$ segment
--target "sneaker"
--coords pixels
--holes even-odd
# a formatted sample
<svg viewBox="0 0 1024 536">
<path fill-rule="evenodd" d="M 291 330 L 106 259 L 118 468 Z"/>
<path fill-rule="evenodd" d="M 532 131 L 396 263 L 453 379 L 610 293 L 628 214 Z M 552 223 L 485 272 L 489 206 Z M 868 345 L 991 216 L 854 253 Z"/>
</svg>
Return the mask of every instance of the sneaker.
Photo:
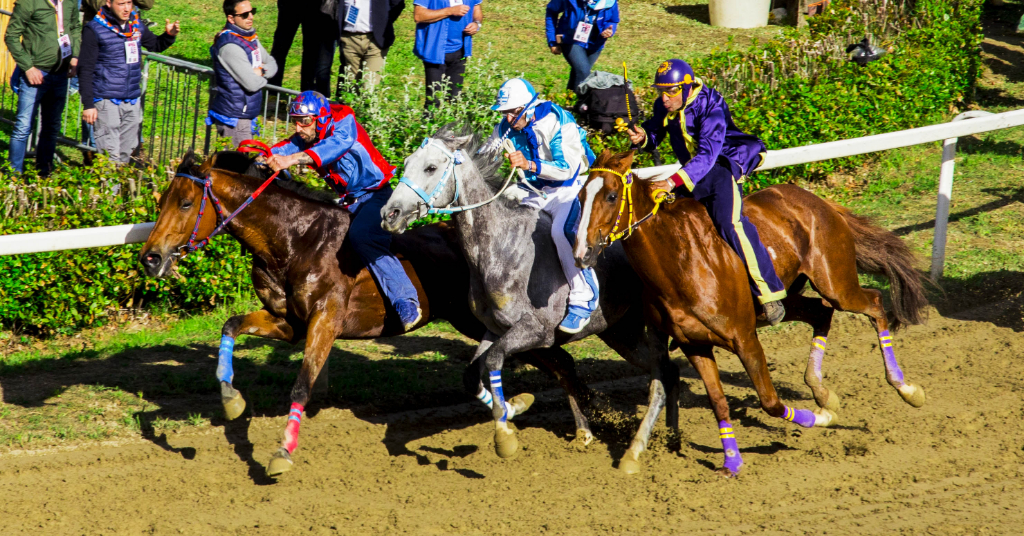
<svg viewBox="0 0 1024 536">
<path fill-rule="evenodd" d="M 771 301 L 763 304 L 764 311 L 766 319 L 772 326 L 778 325 L 783 319 L 785 315 L 785 309 L 781 301 Z"/>
<path fill-rule="evenodd" d="M 422 312 L 417 303 L 411 300 L 401 300 L 396 305 L 396 309 L 405 330 L 406 331 L 410 331 L 422 318 Z"/>
<path fill-rule="evenodd" d="M 590 316 L 591 312 L 585 310 L 579 307 L 570 307 L 567 315 L 559 325 L 559 329 L 564 332 L 572 334 L 579 333 L 590 321 Z"/>
</svg>

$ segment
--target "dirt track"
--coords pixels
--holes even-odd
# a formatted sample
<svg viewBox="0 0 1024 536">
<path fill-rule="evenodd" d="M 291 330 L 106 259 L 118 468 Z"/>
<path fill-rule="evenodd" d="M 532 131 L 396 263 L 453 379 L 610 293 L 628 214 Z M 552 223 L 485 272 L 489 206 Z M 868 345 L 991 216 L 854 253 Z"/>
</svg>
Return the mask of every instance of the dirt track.
<svg viewBox="0 0 1024 536">
<path fill-rule="evenodd" d="M 825 383 L 841 394 L 843 406 L 839 428 L 803 430 L 764 415 L 734 356 L 719 358 L 746 466 L 740 478 L 726 481 L 711 470 L 721 462 L 716 426 L 691 368 L 684 369 L 680 443 L 661 425 L 641 475 L 624 476 L 613 465 L 629 442 L 620 425 L 597 426 L 598 441 L 580 453 L 567 442 L 574 427 L 560 392 L 544 393 L 531 411 L 517 420 L 522 451 L 514 461 L 501 461 L 494 455 L 487 413 L 473 404 L 381 416 L 359 416 L 346 409 L 326 408 L 304 421 L 294 470 L 276 481 L 265 477 L 262 467 L 279 441 L 285 418 L 259 418 L 198 434 L 172 434 L 164 448 L 151 442 L 89 443 L 47 452 L 11 452 L 0 457 L 1 531 L 5 534 L 184 533 L 188 534 L 257 533 L 564 534 L 795 533 L 1018 534 L 1024 518 L 1023 336 L 988 323 L 941 318 L 934 311 L 930 323 L 897 336 L 896 350 L 909 380 L 926 387 L 929 403 L 915 411 L 886 384 L 874 334 L 864 321 L 841 314 L 829 339 Z M 783 397 L 801 407 L 814 407 L 802 377 L 810 336 L 808 328 L 797 326 L 761 336 L 774 366 L 773 377 Z M 616 406 L 631 415 L 645 399 L 645 379 L 637 377 L 598 384 Z"/>
</svg>

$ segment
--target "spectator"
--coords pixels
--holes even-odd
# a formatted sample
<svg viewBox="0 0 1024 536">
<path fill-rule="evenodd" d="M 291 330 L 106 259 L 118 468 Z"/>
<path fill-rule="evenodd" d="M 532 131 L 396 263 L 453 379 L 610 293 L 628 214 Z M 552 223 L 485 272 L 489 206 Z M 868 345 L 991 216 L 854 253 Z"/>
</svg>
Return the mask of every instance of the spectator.
<svg viewBox="0 0 1024 536">
<path fill-rule="evenodd" d="M 616 0 L 551 0 L 546 7 L 546 34 L 549 47 L 553 54 L 562 54 L 571 67 L 567 88 L 577 93 L 577 88 L 589 75 L 607 40 L 616 32 L 619 21 L 619 12 Z"/>
<path fill-rule="evenodd" d="M 297 31 L 301 26 L 303 43 L 299 86 L 302 91 L 315 89 L 323 94 L 329 94 L 332 63 L 338 35 L 337 23 L 334 19 L 337 4 L 329 0 L 278 0 L 278 18 L 271 53 L 278 67 L 277 74 L 269 78 L 269 85 L 282 86 L 286 59 Z M 323 9 L 330 10 L 330 16 L 323 14 Z"/>
<path fill-rule="evenodd" d="M 210 50 L 214 63 L 213 92 L 206 121 L 208 125 L 215 123 L 218 135 L 232 138 L 233 145 L 237 146 L 257 133 L 258 125 L 254 120 L 260 113 L 262 102 L 262 89 L 267 83 L 267 77 L 275 75 L 277 71 L 277 64 L 258 40 L 254 26 L 256 10 L 248 0 L 224 0 L 223 5 L 226 21 L 224 29 L 218 33 Z"/>
<path fill-rule="evenodd" d="M 158 37 L 140 23 L 138 11 L 133 8 L 132 0 L 108 0 L 95 17 L 82 30 L 80 89 L 84 121 L 94 125 L 96 146 L 117 162 L 128 163 L 131 154 L 139 142 L 139 128 L 142 118 L 140 103 L 142 74 L 140 45 L 153 52 L 161 52 L 173 44 L 180 28 L 178 22 L 166 21 L 164 34 Z"/>
<path fill-rule="evenodd" d="M 481 0 L 414 0 L 414 19 L 416 26 L 414 52 L 424 63 L 426 86 L 425 106 L 428 110 L 439 105 L 441 99 L 435 92 L 447 89 L 447 100 L 451 101 L 460 94 L 465 70 L 466 59 L 472 55 L 472 37 L 481 29 L 482 17 Z"/>
<path fill-rule="evenodd" d="M 384 67 L 384 60 L 389 49 L 395 40 L 394 23 L 405 8 L 405 0 L 383 0 L 375 2 L 370 0 L 340 0 L 338 4 L 338 12 L 337 17 L 340 36 L 341 61 L 340 76 L 345 78 L 347 69 L 352 72 L 357 81 L 364 81 L 365 89 L 372 91 L 380 79 L 380 73 Z M 336 92 L 336 98 L 341 101 L 341 77 Z M 364 62 L 366 71 L 370 74 L 364 77 Z"/>
<path fill-rule="evenodd" d="M 78 61 L 81 31 L 76 2 L 68 0 L 55 0 L 56 6 L 47 0 L 19 0 L 15 5 L 5 37 L 5 43 L 18 67 L 15 74 L 19 83 L 17 115 L 10 143 L 9 158 L 14 171 L 23 173 L 28 138 L 37 109 L 41 106 L 42 126 L 37 144 L 36 165 L 40 176 L 47 176 L 51 170 L 62 113 L 65 105 L 69 74 L 74 76 Z"/>
</svg>

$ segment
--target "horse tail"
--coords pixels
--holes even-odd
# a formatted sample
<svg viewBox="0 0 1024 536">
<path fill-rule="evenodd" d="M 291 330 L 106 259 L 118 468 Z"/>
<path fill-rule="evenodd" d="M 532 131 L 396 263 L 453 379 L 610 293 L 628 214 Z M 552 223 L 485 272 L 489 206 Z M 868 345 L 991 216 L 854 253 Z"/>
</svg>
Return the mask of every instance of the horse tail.
<svg viewBox="0 0 1024 536">
<path fill-rule="evenodd" d="M 829 202 L 841 214 L 854 236 L 857 266 L 860 271 L 886 277 L 890 282 L 890 295 L 893 306 L 894 319 L 889 326 L 894 331 L 904 324 L 921 324 L 927 317 L 925 309 L 928 304 L 921 275 L 913 266 L 915 259 L 914 255 L 903 241 L 893 233 L 876 225 L 867 217 L 856 215 L 838 204 Z"/>
</svg>

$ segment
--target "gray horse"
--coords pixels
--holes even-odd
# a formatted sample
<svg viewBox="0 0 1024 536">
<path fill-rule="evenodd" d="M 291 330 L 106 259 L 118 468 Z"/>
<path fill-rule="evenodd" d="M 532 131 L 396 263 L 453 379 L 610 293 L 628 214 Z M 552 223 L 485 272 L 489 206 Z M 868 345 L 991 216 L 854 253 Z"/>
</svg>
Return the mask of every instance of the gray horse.
<svg viewBox="0 0 1024 536">
<path fill-rule="evenodd" d="M 648 410 L 633 441 L 618 466 L 629 474 L 639 470 L 638 456 L 645 448 L 656 420 L 668 400 L 667 424 L 675 429 L 678 425 L 679 369 L 668 357 L 667 337 L 646 326 L 642 310 L 643 286 L 620 247 L 609 248 L 595 266 L 600 290 L 599 306 L 584 330 L 572 336 L 557 330 L 566 310 L 569 290 L 550 236 L 551 218 L 535 209 L 519 206 L 518 186 L 502 191 L 507 179 L 496 174 L 500 163 L 493 151 L 478 155 L 479 137 L 466 131 L 458 132 L 449 124 L 405 160 L 404 180 L 413 184 L 400 184 L 382 211 L 382 228 L 400 234 L 412 220 L 425 216 L 432 207 L 434 212 L 451 213 L 470 271 L 470 309 L 489 329 L 473 359 L 483 363 L 489 374 L 495 424 L 495 451 L 502 458 L 513 456 L 519 447 L 513 430 L 506 421 L 500 372 L 507 355 L 538 348 L 555 348 L 594 333 L 632 364 L 651 373 Z M 588 445 L 593 437 L 579 404 L 570 393 L 570 405 L 576 421 L 577 439 Z M 467 379 L 467 388 L 485 388 L 480 375 Z M 474 205 L 482 205 L 472 210 L 461 210 Z"/>
</svg>

